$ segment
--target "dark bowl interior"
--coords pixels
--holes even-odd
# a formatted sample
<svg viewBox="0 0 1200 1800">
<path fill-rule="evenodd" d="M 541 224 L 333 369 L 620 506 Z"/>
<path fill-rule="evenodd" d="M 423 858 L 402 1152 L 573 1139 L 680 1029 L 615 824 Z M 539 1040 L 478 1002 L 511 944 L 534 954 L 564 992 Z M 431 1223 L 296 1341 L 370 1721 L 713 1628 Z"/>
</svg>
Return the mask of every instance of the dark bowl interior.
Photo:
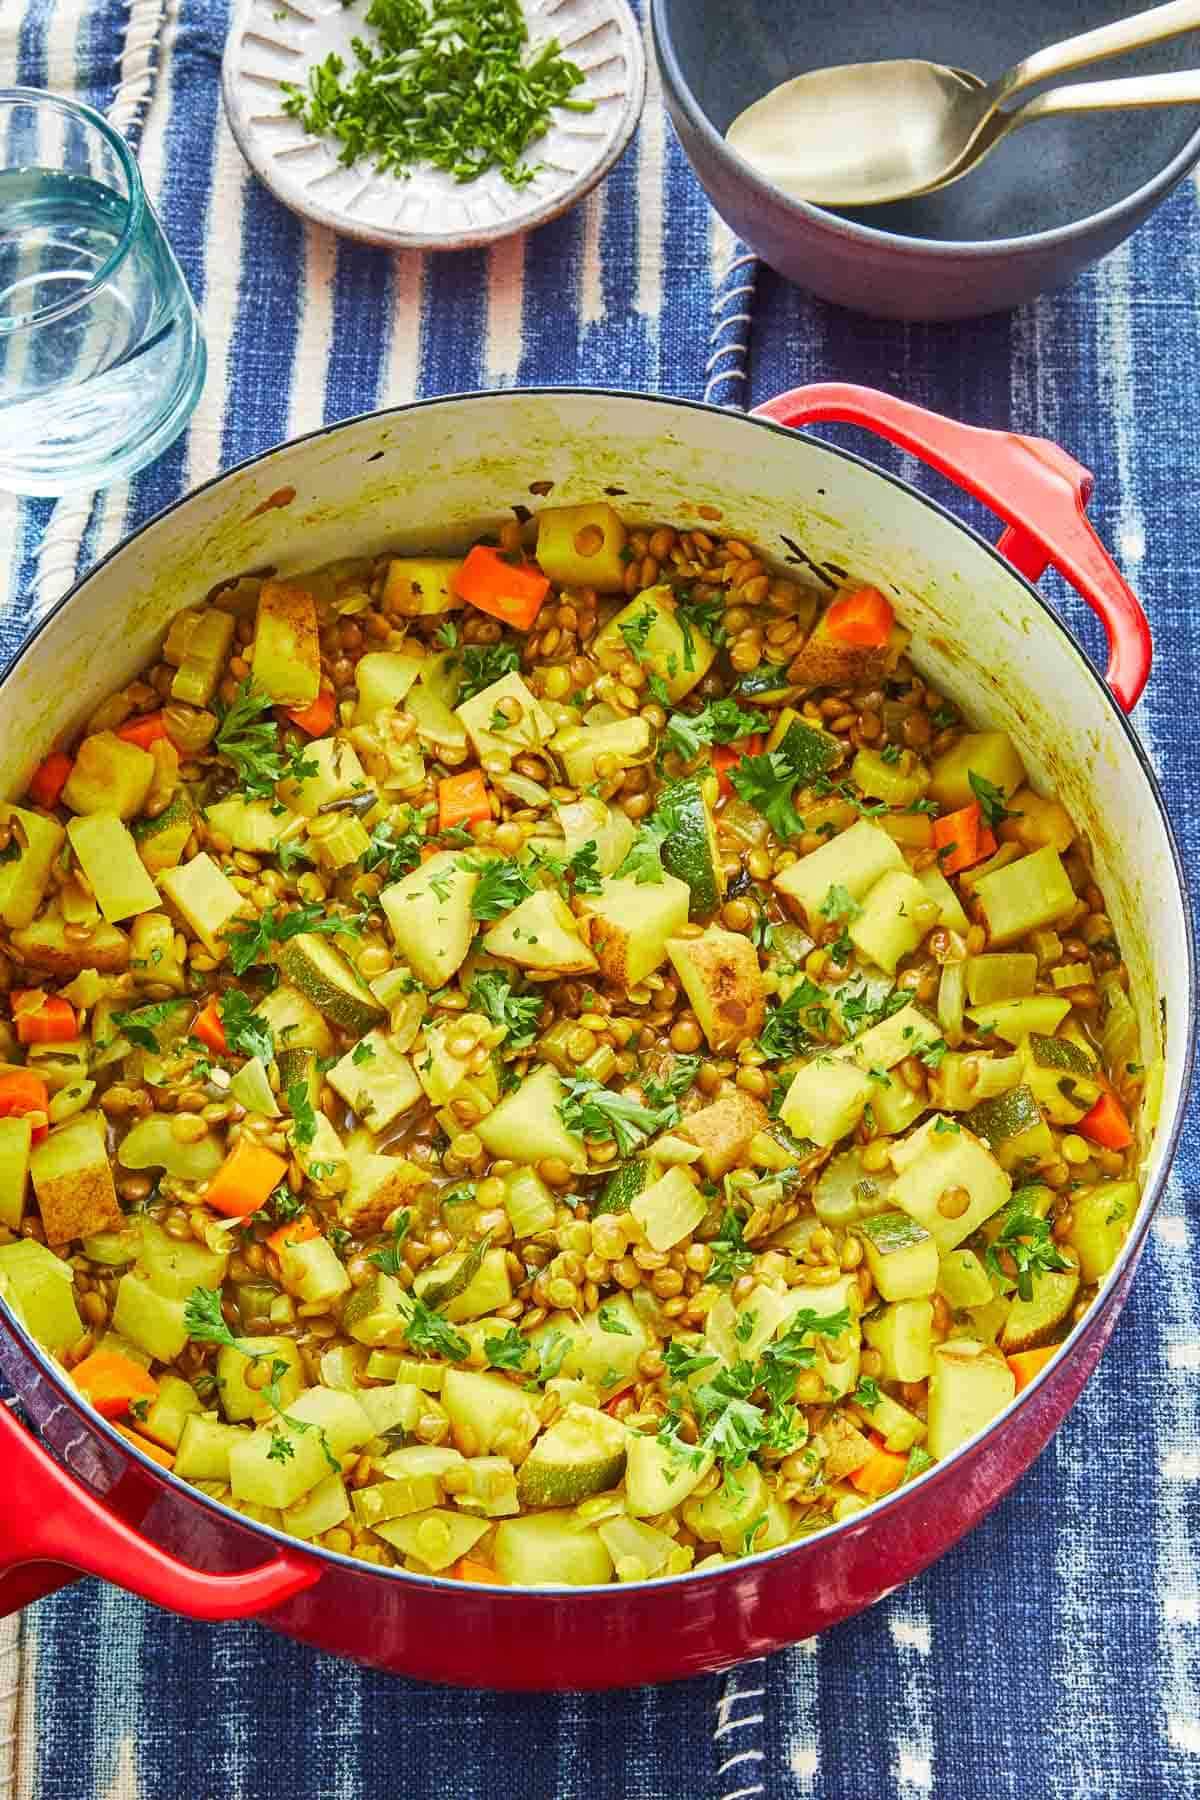
<svg viewBox="0 0 1200 1800">
<path fill-rule="evenodd" d="M 848 5 L 845 0 L 659 0 L 659 16 L 685 82 L 711 125 L 721 135 L 742 109 L 784 80 L 818 67 L 899 57 L 921 57 L 970 70 L 989 82 L 1031 51 L 1124 16 L 1136 8 L 1111 0 L 926 0 L 921 4 Z M 938 193 L 877 208 L 837 209 L 840 216 L 895 235 L 954 242 L 1006 239 L 1062 228 L 1117 204 L 1150 180 L 1177 155 L 1200 125 L 1200 107 L 1177 107 L 1046 120 L 1015 133 L 972 174 Z M 1194 32 L 1070 75 L 1050 84 L 1200 68 L 1200 33 Z"/>
</svg>

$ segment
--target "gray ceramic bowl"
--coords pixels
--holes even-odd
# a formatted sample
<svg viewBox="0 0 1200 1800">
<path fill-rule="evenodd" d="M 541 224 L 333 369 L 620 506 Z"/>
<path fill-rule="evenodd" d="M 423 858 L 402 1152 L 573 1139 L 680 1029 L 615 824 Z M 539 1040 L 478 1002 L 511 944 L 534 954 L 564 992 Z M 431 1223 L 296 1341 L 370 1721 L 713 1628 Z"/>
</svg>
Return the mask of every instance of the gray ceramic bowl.
<svg viewBox="0 0 1200 1800">
<path fill-rule="evenodd" d="M 880 317 L 942 321 L 1007 309 L 1069 279 L 1122 242 L 1200 158 L 1200 107 L 1046 120 L 1015 134 L 973 174 L 936 194 L 880 208 L 834 211 L 796 201 L 759 176 L 724 143 L 723 132 L 743 108 L 783 80 L 815 67 L 917 55 L 971 70 L 989 81 L 1032 50 L 1134 11 L 1117 0 L 926 0 L 922 5 L 849 6 L 845 0 L 652 0 L 653 32 L 669 110 L 685 153 L 719 213 L 767 263 L 825 299 Z M 1109 76 L 1200 67 L 1200 32 L 1104 64 Z"/>
</svg>

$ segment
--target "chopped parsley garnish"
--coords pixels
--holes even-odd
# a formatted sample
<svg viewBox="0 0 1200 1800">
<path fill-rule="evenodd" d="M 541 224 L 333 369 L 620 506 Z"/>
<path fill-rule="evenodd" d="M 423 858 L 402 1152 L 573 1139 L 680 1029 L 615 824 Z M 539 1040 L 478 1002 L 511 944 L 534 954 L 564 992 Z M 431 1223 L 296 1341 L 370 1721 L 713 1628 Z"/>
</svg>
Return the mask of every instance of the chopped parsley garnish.
<svg viewBox="0 0 1200 1800">
<path fill-rule="evenodd" d="M 532 1347 L 515 1326 L 509 1326 L 502 1336 L 490 1336 L 485 1338 L 483 1347 L 490 1367 L 514 1372 L 523 1371 Z"/>
<path fill-rule="evenodd" d="M 249 1058 L 258 1057 L 264 1065 L 269 1064 L 276 1054 L 273 1035 L 267 1022 L 255 1015 L 250 997 L 242 989 L 230 988 L 221 995 L 219 1006 L 221 1020 L 227 1047 L 231 1055 L 239 1055 Z"/>
<path fill-rule="evenodd" d="M 933 1465 L 935 1458 L 919 1444 L 914 1444 L 910 1450 L 903 1475 L 903 1482 L 910 1481 Z"/>
<path fill-rule="evenodd" d="M 301 1080 L 289 1085 L 286 1091 L 286 1099 L 293 1123 L 293 1136 L 298 1148 L 305 1149 L 312 1145 L 316 1134 L 316 1117 L 307 1081 Z"/>
<path fill-rule="evenodd" d="M 532 47 L 519 0 L 372 0 L 365 21 L 375 32 L 374 44 L 357 35 L 351 39 L 357 66 L 351 72 L 336 52 L 309 69 L 307 89 L 284 82 L 284 111 L 300 120 L 306 131 L 335 139 L 343 166 L 369 158 L 379 173 L 405 173 L 421 162 L 446 172 L 458 183 L 472 182 L 496 167 L 510 187 L 524 188 L 544 165 L 524 159 L 526 150 L 546 133 L 556 108 L 590 112 L 593 102 L 571 97 L 586 77 L 551 38 Z"/>
<path fill-rule="evenodd" d="M 703 1060 L 699 1055 L 683 1055 L 676 1057 L 672 1066 L 660 1080 L 653 1077 L 645 1077 L 641 1083 L 648 1103 L 653 1107 L 663 1109 L 668 1107 L 692 1086 Z"/>
<path fill-rule="evenodd" d="M 655 622 L 655 612 L 651 606 L 647 605 L 630 618 L 621 622 L 617 628 L 632 656 L 640 663 L 645 662 L 648 638 Z"/>
<path fill-rule="evenodd" d="M 380 821 L 372 830 L 367 850 L 363 853 L 361 865 L 364 874 L 378 870 L 394 881 L 419 865 L 422 848 L 425 842 L 425 834 L 412 823 L 400 834 L 388 821 Z"/>
<path fill-rule="evenodd" d="M 371 1254 L 368 1260 L 386 1274 L 396 1277 L 406 1265 L 401 1246 L 410 1229 L 411 1219 L 410 1209 L 404 1208 L 395 1216 L 392 1229 L 392 1242 L 384 1249 Z"/>
<path fill-rule="evenodd" d="M 352 1064 L 359 1066 L 366 1065 L 375 1059 L 376 1053 L 373 1046 L 364 1038 L 354 1048 L 351 1054 Z"/>
<path fill-rule="evenodd" d="M 565 872 L 577 893 L 596 893 L 601 890 L 602 880 L 598 865 L 598 847 L 595 839 L 584 842 L 565 864 Z"/>
<path fill-rule="evenodd" d="M 712 1262 L 706 1278 L 710 1282 L 720 1285 L 728 1285 L 753 1265 L 755 1252 L 745 1244 L 741 1220 L 733 1209 L 727 1208 L 723 1214 L 720 1236 L 710 1241 L 709 1247 L 712 1253 Z"/>
<path fill-rule="evenodd" d="M 219 723 L 213 747 L 234 765 L 246 798 L 273 798 L 276 786 L 285 775 L 285 762 L 279 746 L 279 731 L 274 719 L 262 715 L 270 713 L 275 703 L 270 696 L 255 688 L 248 676 L 240 685 L 233 701 L 225 708 L 219 702 L 217 708 Z"/>
<path fill-rule="evenodd" d="M 302 934 L 358 934 L 358 928 L 349 920 L 330 914 L 319 904 L 298 907 L 281 914 L 270 904 L 256 921 L 226 933 L 232 971 L 240 975 L 255 964 L 269 962 L 271 946 Z"/>
<path fill-rule="evenodd" d="M 852 921 L 860 917 L 863 909 L 842 884 L 831 884 L 824 899 L 819 906 L 819 913 L 826 919 L 832 921 L 842 918 Z"/>
<path fill-rule="evenodd" d="M 795 1055 L 810 1048 L 814 1036 L 826 1036 L 829 1018 L 829 997 L 828 992 L 804 976 L 779 1005 L 769 1011 L 759 1041 L 759 1049 L 768 1060 L 778 1060 Z"/>
<path fill-rule="evenodd" d="M 263 1355 L 246 1346 L 254 1340 L 240 1341 L 231 1331 L 223 1317 L 221 1291 L 198 1286 L 191 1291 L 185 1303 L 184 1318 L 185 1327 L 192 1341 L 234 1348 L 244 1356 L 251 1367 L 257 1368 L 264 1359 Z M 269 1380 L 260 1390 L 264 1399 L 288 1431 L 303 1435 L 316 1428 L 327 1463 L 333 1473 L 340 1473 L 341 1465 L 331 1452 L 324 1428 L 292 1417 L 283 1408 L 281 1384 L 292 1365 L 280 1358 L 273 1358 L 269 1366 Z M 294 1443 L 275 1426 L 268 1460 L 284 1462 L 295 1456 Z"/>
<path fill-rule="evenodd" d="M 464 857 L 458 860 L 458 868 L 480 875 L 471 899 L 472 914 L 479 921 L 491 921 L 512 910 L 534 892 L 534 886 L 523 868 L 511 858 L 487 859 Z"/>
<path fill-rule="evenodd" d="M 599 1307 L 597 1316 L 601 1329 L 607 1333 L 628 1336 L 633 1335 L 630 1329 L 611 1304 L 606 1304 Z"/>
<path fill-rule="evenodd" d="M 483 646 L 464 646 L 461 655 L 461 673 L 458 703 L 465 702 L 508 674 L 520 671 L 520 653 L 514 645 L 501 642 Z"/>
<path fill-rule="evenodd" d="M 661 789 L 654 812 L 642 822 L 632 846 L 615 872 L 616 878 L 631 878 L 639 885 L 662 884 L 664 874 L 661 861 L 661 848 L 664 841 L 678 826 L 679 783 Z"/>
<path fill-rule="evenodd" d="M 406 1295 L 402 1303 L 406 1319 L 405 1334 L 408 1344 L 415 1349 L 444 1356 L 453 1361 L 463 1361 L 470 1353 L 470 1343 L 436 1312 L 411 1295 Z"/>
<path fill-rule="evenodd" d="M 1032 1299 L 1035 1276 L 1050 1271 L 1065 1271 L 1072 1267 L 1062 1255 L 1053 1239 L 1051 1222 L 1030 1210 L 1024 1198 L 1024 1190 L 1018 1189 L 1008 1203 L 999 1235 L 985 1252 L 984 1260 L 987 1268 L 1001 1279 L 1008 1278 L 1001 1259 L 1006 1253 L 1015 1265 L 1018 1294 L 1025 1302 Z"/>
<path fill-rule="evenodd" d="M 871 1376 L 861 1376 L 858 1385 L 851 1397 L 854 1403 L 868 1411 L 874 1411 L 880 1403 L 882 1396 L 877 1383 Z"/>
<path fill-rule="evenodd" d="M 689 761 L 698 756 L 704 746 L 715 744 L 726 745 L 755 734 L 761 734 L 768 730 L 770 722 L 764 714 L 743 710 L 733 698 L 722 698 L 708 703 L 698 714 L 676 712 L 669 718 L 666 729 L 666 747 L 674 750 Z"/>
<path fill-rule="evenodd" d="M 527 995 L 514 995 L 510 979 L 499 970 L 492 969 L 481 972 L 472 983 L 470 991 L 471 1005 L 484 1013 L 494 1024 L 505 1028 L 507 1046 L 514 1050 L 526 1048 L 535 1041 L 544 1001 L 544 994 L 538 990 Z"/>
<path fill-rule="evenodd" d="M 948 1045 L 944 1039 L 940 1038 L 925 1044 L 917 1051 L 918 1057 L 925 1067 L 934 1072 L 938 1069 L 948 1051 Z"/>
<path fill-rule="evenodd" d="M 982 820 L 986 827 L 993 828 L 1009 817 L 1019 817 L 1020 813 L 1013 813 L 1005 806 L 1005 796 L 1002 790 L 972 770 L 968 770 L 968 777 L 971 788 L 980 806 Z"/>
<path fill-rule="evenodd" d="M 622 1157 L 631 1154 L 655 1132 L 669 1127 L 678 1120 L 678 1109 L 673 1101 L 663 1107 L 653 1107 L 604 1086 L 590 1077 L 583 1075 L 565 1079 L 566 1096 L 558 1105 L 558 1113 L 568 1130 L 615 1141 Z"/>
<path fill-rule="evenodd" d="M 154 1028 L 163 1024 L 178 1008 L 192 1003 L 185 997 L 178 997 L 142 1006 L 129 1012 L 114 1012 L 111 1016 L 112 1022 L 135 1046 L 156 1053 L 160 1047 Z"/>
</svg>

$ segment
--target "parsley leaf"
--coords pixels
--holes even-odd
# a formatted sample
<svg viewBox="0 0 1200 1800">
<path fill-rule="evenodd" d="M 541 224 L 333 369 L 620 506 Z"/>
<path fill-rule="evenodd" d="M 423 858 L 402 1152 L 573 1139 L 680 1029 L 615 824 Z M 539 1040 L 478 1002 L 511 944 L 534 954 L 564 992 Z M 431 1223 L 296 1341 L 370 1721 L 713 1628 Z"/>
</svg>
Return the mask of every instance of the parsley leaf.
<svg viewBox="0 0 1200 1800">
<path fill-rule="evenodd" d="M 279 747 L 279 731 L 274 718 L 262 716 L 271 713 L 274 703 L 270 696 L 254 687 L 249 676 L 240 685 L 233 701 L 226 708 L 218 703 L 218 726 L 213 747 L 234 765 L 246 798 L 273 798 L 276 785 L 285 775 L 285 763 Z"/>
<path fill-rule="evenodd" d="M 113 1024 L 137 1047 L 154 1052 L 158 1051 L 159 1045 L 154 1028 L 162 1024 L 180 1007 L 191 1004 L 185 996 L 145 1005 L 128 1012 L 114 1012 L 111 1016 Z"/>
<path fill-rule="evenodd" d="M 267 1022 L 255 1015 L 250 997 L 241 989 L 229 988 L 221 996 L 219 1005 L 223 1031 L 230 1054 L 248 1058 L 259 1057 L 264 1065 L 271 1062 L 276 1054 L 273 1035 Z"/>
<path fill-rule="evenodd" d="M 708 1244 L 713 1258 L 706 1280 L 719 1285 L 727 1285 L 753 1265 L 754 1253 L 746 1244 L 743 1236 L 741 1220 L 733 1209 L 726 1208 L 723 1215 L 720 1235 Z"/>
<path fill-rule="evenodd" d="M 629 1336 L 633 1335 L 629 1328 L 612 1305 L 605 1305 L 599 1307 L 597 1316 L 601 1329 L 608 1333 Z"/>
<path fill-rule="evenodd" d="M 827 991 L 804 976 L 780 1004 L 768 1013 L 759 1041 L 759 1048 L 768 1060 L 777 1060 L 801 1053 L 811 1046 L 814 1035 L 825 1037 L 828 1028 L 829 1014 Z"/>
<path fill-rule="evenodd" d="M 742 759 L 728 771 L 730 781 L 738 796 L 761 813 L 781 840 L 801 834 L 806 827 L 792 805 L 792 796 L 799 778 L 797 770 L 781 749 Z"/>
<path fill-rule="evenodd" d="M 818 909 L 822 917 L 832 921 L 842 918 L 853 921 L 861 916 L 863 909 L 843 885 L 835 883 L 830 886 Z"/>
<path fill-rule="evenodd" d="M 523 868 L 512 858 L 486 859 L 463 857 L 458 859 L 457 867 L 480 875 L 471 899 L 472 914 L 479 921 L 491 921 L 512 910 L 534 892 L 534 886 Z"/>
<path fill-rule="evenodd" d="M 535 1041 L 545 996 L 540 990 L 523 996 L 514 995 L 510 979 L 498 969 L 482 971 L 471 984 L 470 997 L 472 1006 L 483 1012 L 493 1023 L 505 1029 L 509 1048 L 516 1050 L 526 1048 Z"/>
<path fill-rule="evenodd" d="M 688 760 L 693 760 L 706 745 L 732 743 L 749 736 L 767 731 L 771 722 L 761 713 L 742 710 L 734 698 L 723 698 L 708 703 L 698 714 L 676 712 L 669 718 L 666 729 L 666 747 L 674 750 Z"/>
<path fill-rule="evenodd" d="M 368 1260 L 386 1274 L 396 1277 L 406 1265 L 402 1250 L 402 1245 L 411 1225 L 411 1210 L 405 1207 L 396 1216 L 393 1223 L 393 1242 L 384 1249 L 371 1254 Z"/>
<path fill-rule="evenodd" d="M 517 1372 L 524 1370 L 532 1346 L 515 1326 L 509 1326 L 503 1335 L 485 1337 L 483 1345 L 489 1367 Z"/>
<path fill-rule="evenodd" d="M 535 1345 L 539 1361 L 537 1380 L 543 1384 L 558 1375 L 567 1354 L 571 1347 L 571 1340 L 566 1334 L 553 1329 Z"/>
<path fill-rule="evenodd" d="M 874 1411 L 881 1402 L 882 1396 L 876 1380 L 868 1376 L 861 1376 L 857 1387 L 851 1397 L 854 1402 L 865 1410 Z"/>
<path fill-rule="evenodd" d="M 633 657 L 640 663 L 646 661 L 646 651 L 648 638 L 655 622 L 655 613 L 653 608 L 648 605 L 627 620 L 621 622 L 618 629 Z"/>
<path fill-rule="evenodd" d="M 1008 818 L 1022 816 L 1006 808 L 1004 792 L 999 788 L 972 770 L 968 770 L 968 777 L 971 788 L 979 804 L 984 825 L 993 828 Z"/>
<path fill-rule="evenodd" d="M 270 962 L 270 945 L 288 940 L 300 934 L 357 934 L 357 928 L 340 916 L 328 914 L 322 906 L 315 904 L 296 908 L 278 915 L 273 904 L 266 907 L 260 917 L 252 923 L 226 933 L 232 971 L 240 975 L 255 964 Z"/>
<path fill-rule="evenodd" d="M 507 674 L 520 671 L 520 653 L 513 644 L 500 642 L 483 646 L 463 646 L 461 658 L 461 682 L 458 699 L 460 704 L 470 699 Z"/>
<path fill-rule="evenodd" d="M 601 891 L 602 879 L 598 866 L 598 846 L 593 838 L 581 845 L 565 865 L 565 872 L 577 893 L 596 893 Z"/>
<path fill-rule="evenodd" d="M 1053 1238 L 1051 1221 L 1030 1210 L 1023 1196 L 1024 1191 L 1019 1189 L 1011 1198 L 1005 1211 L 1001 1231 L 984 1253 L 985 1266 L 1001 1279 L 1009 1278 L 1000 1257 L 1006 1252 L 1015 1266 L 1018 1294 L 1026 1302 L 1033 1298 L 1034 1277 L 1049 1271 L 1064 1271 L 1072 1267 L 1062 1255 Z"/>
<path fill-rule="evenodd" d="M 661 845 L 678 826 L 678 788 L 681 783 L 661 789 L 655 811 L 642 822 L 632 846 L 615 872 L 616 878 L 631 878 L 639 885 L 662 884 Z"/>
<path fill-rule="evenodd" d="M 373 1046 L 364 1038 L 354 1048 L 351 1054 L 352 1063 L 357 1066 L 364 1066 L 375 1059 L 375 1051 Z"/>
<path fill-rule="evenodd" d="M 412 821 L 403 833 L 398 833 L 394 827 L 386 821 L 380 821 L 372 830 L 367 850 L 363 853 L 361 865 L 364 874 L 380 869 L 390 880 L 395 880 L 419 865 L 421 853 L 425 840 L 424 834 Z"/>
<path fill-rule="evenodd" d="M 316 1117 L 307 1081 L 301 1080 L 289 1085 L 286 1091 L 286 1100 L 293 1122 L 292 1134 L 298 1147 L 305 1149 L 311 1146 L 316 1134 Z"/>
<path fill-rule="evenodd" d="M 666 1108 L 688 1090 L 693 1083 L 703 1060 L 699 1055 L 676 1056 L 673 1066 L 666 1073 L 661 1081 L 651 1077 L 644 1078 L 641 1084 L 648 1103 L 655 1108 Z"/>
<path fill-rule="evenodd" d="M 558 1113 L 568 1130 L 615 1141 L 622 1156 L 630 1155 L 653 1133 L 674 1124 L 678 1117 L 678 1109 L 673 1101 L 665 1107 L 655 1108 L 604 1086 L 590 1077 L 583 1075 L 564 1079 L 565 1097 L 558 1105 Z"/>
<path fill-rule="evenodd" d="M 663 1353 L 667 1375 L 674 1381 L 682 1381 L 703 1369 L 715 1365 L 718 1360 L 716 1356 L 706 1351 L 688 1351 L 679 1340 L 672 1338 Z"/>
<path fill-rule="evenodd" d="M 405 1334 L 408 1344 L 413 1348 L 444 1356 L 454 1361 L 463 1361 L 470 1353 L 470 1343 L 438 1314 L 412 1295 L 406 1295 L 403 1304 L 406 1319 Z"/>
</svg>

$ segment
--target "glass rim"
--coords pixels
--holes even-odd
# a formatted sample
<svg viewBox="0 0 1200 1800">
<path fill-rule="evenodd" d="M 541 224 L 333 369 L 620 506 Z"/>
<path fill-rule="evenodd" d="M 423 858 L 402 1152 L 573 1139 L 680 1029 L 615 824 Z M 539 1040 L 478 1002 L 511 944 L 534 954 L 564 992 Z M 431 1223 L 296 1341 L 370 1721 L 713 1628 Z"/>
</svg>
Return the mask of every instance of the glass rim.
<svg viewBox="0 0 1200 1800">
<path fill-rule="evenodd" d="M 8 324 L 0 317 L 0 332 L 5 334 L 49 323 L 74 311 L 94 298 L 127 257 L 141 224 L 146 204 L 145 193 L 136 159 L 128 143 L 100 112 L 86 104 L 43 89 L 19 87 L 0 87 L 0 108 L 23 105 L 38 109 L 52 109 L 80 121 L 98 132 L 114 153 L 124 173 L 128 189 L 128 215 L 120 239 L 103 263 L 84 284 L 69 296 L 33 311 L 15 315 Z"/>
</svg>

